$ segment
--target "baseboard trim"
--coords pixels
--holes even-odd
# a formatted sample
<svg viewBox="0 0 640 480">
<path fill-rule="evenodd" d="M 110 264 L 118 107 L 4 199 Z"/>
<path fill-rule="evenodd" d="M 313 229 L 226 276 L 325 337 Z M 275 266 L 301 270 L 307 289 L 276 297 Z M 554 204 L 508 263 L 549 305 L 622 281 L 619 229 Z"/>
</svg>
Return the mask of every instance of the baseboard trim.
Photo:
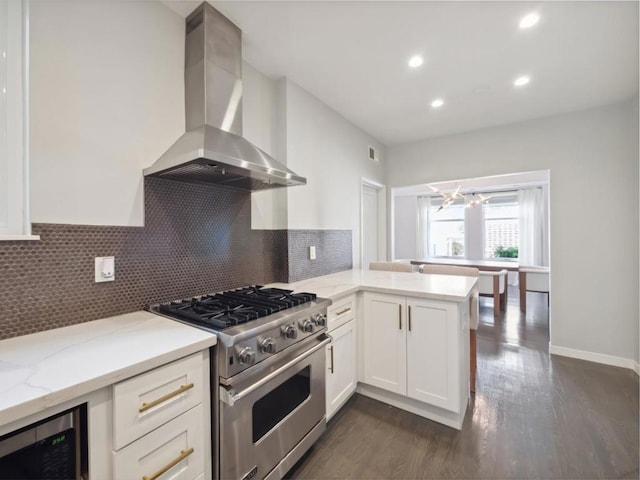
<svg viewBox="0 0 640 480">
<path fill-rule="evenodd" d="M 579 359 L 618 367 L 627 368 L 633 370 L 636 374 L 640 375 L 640 365 L 632 359 L 614 356 L 592 352 L 575 349 L 553 345 L 549 342 L 549 353 L 556 355 Z"/>
<path fill-rule="evenodd" d="M 383 390 L 383 389 L 362 383 L 358 383 L 356 392 L 362 395 L 434 421 L 455 429 L 461 430 L 465 415 L 468 407 L 469 397 L 462 400 L 462 415 L 452 411 L 447 410 L 412 399 L 408 397 Z"/>
</svg>

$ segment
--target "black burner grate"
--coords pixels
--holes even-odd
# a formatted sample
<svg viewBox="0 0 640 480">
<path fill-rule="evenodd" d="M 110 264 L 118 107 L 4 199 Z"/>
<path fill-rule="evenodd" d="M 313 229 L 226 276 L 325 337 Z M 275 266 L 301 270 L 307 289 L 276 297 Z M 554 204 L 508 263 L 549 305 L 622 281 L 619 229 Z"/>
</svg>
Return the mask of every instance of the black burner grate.
<svg viewBox="0 0 640 480">
<path fill-rule="evenodd" d="M 316 298 L 316 294 L 306 293 L 295 293 L 289 290 L 274 288 L 267 288 L 257 285 L 185 300 L 162 304 L 158 306 L 160 312 L 194 323 L 218 330 L 220 330 L 263 317 L 279 311 L 309 302 Z"/>
</svg>

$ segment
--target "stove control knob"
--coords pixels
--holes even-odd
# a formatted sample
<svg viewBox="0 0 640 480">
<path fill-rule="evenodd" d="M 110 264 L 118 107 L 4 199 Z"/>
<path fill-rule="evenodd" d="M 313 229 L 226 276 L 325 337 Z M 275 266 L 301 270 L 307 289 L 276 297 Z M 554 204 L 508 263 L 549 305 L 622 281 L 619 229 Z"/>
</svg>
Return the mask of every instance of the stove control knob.
<svg viewBox="0 0 640 480">
<path fill-rule="evenodd" d="M 284 325 L 281 330 L 284 337 L 288 339 L 296 339 L 297 337 L 297 331 L 293 325 Z"/>
<path fill-rule="evenodd" d="M 313 322 L 309 319 L 305 319 L 301 324 L 300 327 L 302 331 L 306 333 L 310 333 L 314 331 L 314 326 Z"/>
<path fill-rule="evenodd" d="M 255 363 L 256 359 L 256 355 L 251 347 L 245 347 L 240 350 L 238 357 L 240 364 L 251 365 Z"/>
<path fill-rule="evenodd" d="M 315 316 L 313 320 L 312 320 L 315 325 L 320 326 L 326 326 L 326 322 L 327 318 L 325 314 L 321 313 L 320 313 L 316 315 Z"/>
<path fill-rule="evenodd" d="M 274 354 L 276 351 L 276 343 L 275 341 L 272 337 L 268 337 L 259 342 L 259 347 L 261 352 L 263 353 Z"/>
</svg>

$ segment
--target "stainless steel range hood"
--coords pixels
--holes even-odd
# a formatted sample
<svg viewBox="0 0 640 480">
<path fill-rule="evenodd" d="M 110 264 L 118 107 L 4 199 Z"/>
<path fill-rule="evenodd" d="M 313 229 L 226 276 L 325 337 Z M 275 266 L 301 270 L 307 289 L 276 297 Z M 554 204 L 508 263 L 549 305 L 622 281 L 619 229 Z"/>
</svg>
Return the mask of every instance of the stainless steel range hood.
<svg viewBox="0 0 640 480">
<path fill-rule="evenodd" d="M 186 182 L 203 183 L 215 183 L 250 190 L 257 190 L 306 184 L 306 179 L 297 175 L 247 140 L 242 137 L 242 62 L 240 29 L 205 1 L 186 18 L 185 87 L 186 132 L 151 166 L 144 170 L 145 175 Z"/>
</svg>

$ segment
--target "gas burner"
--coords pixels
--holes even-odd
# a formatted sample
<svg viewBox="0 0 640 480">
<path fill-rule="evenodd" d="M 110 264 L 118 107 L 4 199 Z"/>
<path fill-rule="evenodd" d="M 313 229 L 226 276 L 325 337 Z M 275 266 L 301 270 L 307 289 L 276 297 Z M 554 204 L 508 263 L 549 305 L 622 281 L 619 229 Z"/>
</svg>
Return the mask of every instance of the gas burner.
<svg viewBox="0 0 640 480">
<path fill-rule="evenodd" d="M 217 367 L 219 376 L 228 378 L 294 345 L 321 334 L 327 330 L 326 321 L 327 309 L 331 302 L 327 299 L 317 298 L 315 294 L 276 288 L 266 288 L 260 285 L 254 285 L 218 293 L 214 293 L 176 301 L 149 306 L 148 310 L 155 313 L 214 333 L 218 340 L 216 348 L 220 357 Z"/>
<path fill-rule="evenodd" d="M 159 312 L 200 326 L 218 331 L 252 321 L 280 311 L 300 305 L 315 300 L 317 295 L 309 293 L 294 293 L 290 290 L 274 288 L 264 288 L 261 284 L 224 292 L 205 295 L 188 299 L 150 307 L 150 310 Z"/>
</svg>

